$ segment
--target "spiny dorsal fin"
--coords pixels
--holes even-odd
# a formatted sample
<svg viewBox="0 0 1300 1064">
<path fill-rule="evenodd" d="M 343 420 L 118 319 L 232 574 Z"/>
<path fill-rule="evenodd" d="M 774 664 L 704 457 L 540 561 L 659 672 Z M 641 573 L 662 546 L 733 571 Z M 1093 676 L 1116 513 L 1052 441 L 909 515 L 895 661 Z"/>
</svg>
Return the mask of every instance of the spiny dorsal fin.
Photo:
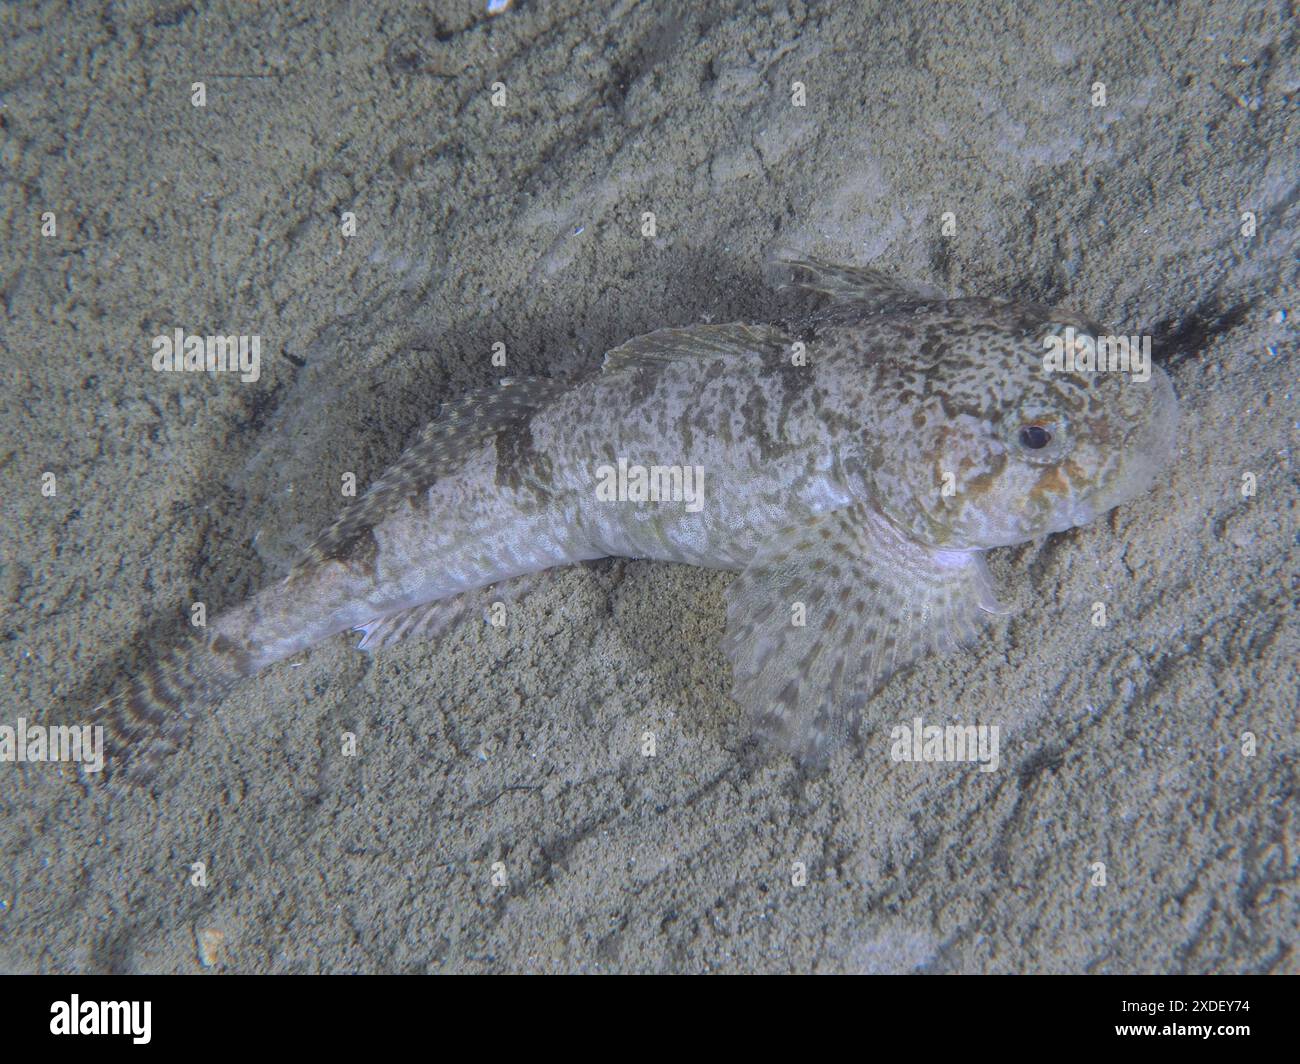
<svg viewBox="0 0 1300 1064">
<path fill-rule="evenodd" d="M 842 323 L 860 319 L 878 313 L 943 300 L 947 297 L 940 289 L 923 283 L 906 281 L 892 277 L 877 269 L 840 265 L 813 258 L 777 258 L 775 265 L 789 276 L 782 286 L 797 288 L 824 296 L 828 306 L 816 316 L 818 320 Z"/>
<path fill-rule="evenodd" d="M 742 359 L 752 361 L 757 368 L 774 352 L 779 355 L 787 350 L 790 340 L 784 333 L 773 327 L 734 323 L 730 324 L 706 324 L 661 329 L 632 339 L 608 352 L 603 363 L 603 373 L 633 367 L 650 367 L 681 359 L 722 358 L 727 360 Z"/>
<path fill-rule="evenodd" d="M 312 544 L 294 567 L 290 580 L 326 560 L 342 557 L 360 539 L 411 496 L 422 492 L 454 471 L 488 439 L 527 420 L 532 414 L 568 389 L 566 382 L 545 378 L 503 378 L 498 387 L 477 391 L 443 405 L 438 418 L 426 426 L 414 443 Z"/>
</svg>

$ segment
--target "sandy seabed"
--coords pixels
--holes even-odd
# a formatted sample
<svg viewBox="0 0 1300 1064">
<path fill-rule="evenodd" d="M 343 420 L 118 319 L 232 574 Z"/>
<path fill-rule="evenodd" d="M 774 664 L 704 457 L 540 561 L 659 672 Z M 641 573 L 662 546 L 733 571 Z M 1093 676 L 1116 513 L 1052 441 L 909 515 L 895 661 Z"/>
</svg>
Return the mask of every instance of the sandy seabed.
<svg viewBox="0 0 1300 1064">
<path fill-rule="evenodd" d="M 178 637 L 196 600 L 215 612 L 276 579 L 337 508 L 339 471 L 373 479 L 444 401 L 496 380 L 492 344 L 504 342 L 512 374 L 576 375 L 622 340 L 664 325 L 775 317 L 762 263 L 784 248 L 882 268 L 966 294 L 1013 296 L 1072 307 L 1152 340 L 1182 402 L 1177 459 L 1153 491 L 1092 525 L 990 557 L 1003 597 L 1016 611 L 969 651 L 897 674 L 876 697 L 863 732 L 817 776 L 753 746 L 721 653 L 723 573 L 612 560 L 557 573 L 500 629 L 478 624 L 369 658 L 339 638 L 241 688 L 202 721 L 151 792 L 82 785 L 69 767 L 0 764 L 0 970 L 53 972 L 558 971 L 1296 972 L 1298 907 L 1295 335 L 1300 124 L 1295 26 L 1276 3 L 1125 4 L 523 3 L 492 19 L 478 3 L 437 4 L 439 15 L 383 1 L 321 4 L 23 4 L 0 12 L 0 679 L 0 722 L 76 718 Z M 1002 722 L 1001 768 L 890 763 L 887 727 L 916 717 Z M 259 380 L 153 373 L 151 338 L 175 329 L 262 337 Z M 340 733 L 357 734 L 361 756 L 340 757 Z"/>
</svg>

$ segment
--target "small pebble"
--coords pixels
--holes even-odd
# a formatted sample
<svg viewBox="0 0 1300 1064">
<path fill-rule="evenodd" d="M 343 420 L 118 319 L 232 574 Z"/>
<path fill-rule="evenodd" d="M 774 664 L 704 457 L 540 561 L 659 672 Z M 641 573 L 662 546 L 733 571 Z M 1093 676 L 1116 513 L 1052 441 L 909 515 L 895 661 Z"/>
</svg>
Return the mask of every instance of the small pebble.
<svg viewBox="0 0 1300 1064">
<path fill-rule="evenodd" d="M 215 928 L 196 928 L 195 932 L 199 961 L 203 967 L 212 967 L 222 962 L 225 938 L 225 933 Z"/>
</svg>

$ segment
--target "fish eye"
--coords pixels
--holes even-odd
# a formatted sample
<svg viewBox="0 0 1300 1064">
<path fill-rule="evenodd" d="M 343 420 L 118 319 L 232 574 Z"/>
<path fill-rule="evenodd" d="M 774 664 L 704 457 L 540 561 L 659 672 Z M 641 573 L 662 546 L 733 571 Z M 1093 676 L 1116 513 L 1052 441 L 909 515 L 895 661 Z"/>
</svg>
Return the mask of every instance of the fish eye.
<svg viewBox="0 0 1300 1064">
<path fill-rule="evenodd" d="M 1068 420 L 1063 412 L 1044 407 L 1034 402 L 1028 409 L 1022 409 L 1007 422 L 1004 446 L 1021 460 L 1034 465 L 1051 465 L 1064 460 L 1073 450 L 1072 436 Z"/>
<path fill-rule="evenodd" d="M 1028 424 L 1021 428 L 1019 434 L 1019 440 L 1022 446 L 1029 449 L 1036 450 L 1041 449 L 1051 443 L 1053 436 L 1049 430 L 1040 425 L 1034 424 Z"/>
</svg>

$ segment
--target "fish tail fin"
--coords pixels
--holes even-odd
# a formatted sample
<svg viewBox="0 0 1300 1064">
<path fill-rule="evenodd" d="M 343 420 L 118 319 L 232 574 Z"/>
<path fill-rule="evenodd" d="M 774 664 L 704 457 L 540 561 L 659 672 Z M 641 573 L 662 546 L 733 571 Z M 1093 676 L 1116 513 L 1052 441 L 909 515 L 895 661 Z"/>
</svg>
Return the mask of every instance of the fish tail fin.
<svg viewBox="0 0 1300 1064">
<path fill-rule="evenodd" d="M 209 634 L 195 637 L 168 652 L 144 672 L 131 680 L 126 690 L 93 710 L 93 723 L 104 725 L 107 762 L 111 776 L 137 784 L 148 783 L 168 757 L 178 749 L 198 713 L 222 699 L 234 686 L 254 671 L 248 653 L 224 636 Z"/>
</svg>

